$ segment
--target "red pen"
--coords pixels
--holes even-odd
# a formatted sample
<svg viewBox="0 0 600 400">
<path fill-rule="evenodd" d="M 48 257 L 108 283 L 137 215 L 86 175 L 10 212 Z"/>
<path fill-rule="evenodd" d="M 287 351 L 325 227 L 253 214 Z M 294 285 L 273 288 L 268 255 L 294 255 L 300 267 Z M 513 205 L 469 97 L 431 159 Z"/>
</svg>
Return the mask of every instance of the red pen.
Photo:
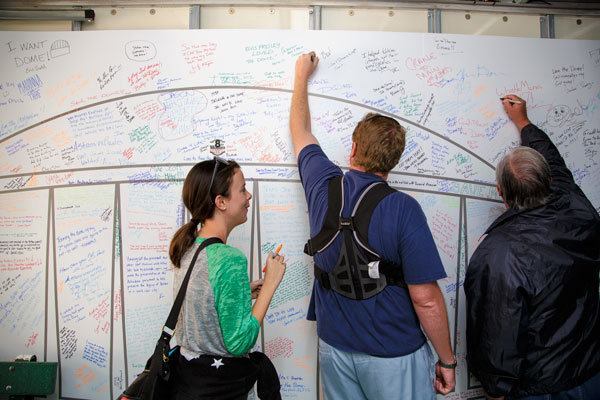
<svg viewBox="0 0 600 400">
<path fill-rule="evenodd" d="M 276 255 L 281 251 L 283 244 L 281 243 L 275 250 L 274 255 Z M 264 273 L 266 269 L 266 265 L 265 265 L 262 270 L 263 274 Z"/>
</svg>

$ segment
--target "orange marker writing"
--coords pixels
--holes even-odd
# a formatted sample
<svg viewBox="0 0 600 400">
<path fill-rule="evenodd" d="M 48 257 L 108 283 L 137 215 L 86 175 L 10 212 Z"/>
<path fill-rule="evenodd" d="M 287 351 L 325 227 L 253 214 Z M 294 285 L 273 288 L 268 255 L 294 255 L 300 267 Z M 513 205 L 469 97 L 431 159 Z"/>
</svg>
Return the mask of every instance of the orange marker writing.
<svg viewBox="0 0 600 400">
<path fill-rule="evenodd" d="M 283 243 L 279 244 L 275 250 L 274 255 L 276 255 L 281 251 L 283 244 L 281 244 Z M 265 265 L 262 270 L 263 274 L 264 273 L 266 269 L 266 265 Z"/>
</svg>

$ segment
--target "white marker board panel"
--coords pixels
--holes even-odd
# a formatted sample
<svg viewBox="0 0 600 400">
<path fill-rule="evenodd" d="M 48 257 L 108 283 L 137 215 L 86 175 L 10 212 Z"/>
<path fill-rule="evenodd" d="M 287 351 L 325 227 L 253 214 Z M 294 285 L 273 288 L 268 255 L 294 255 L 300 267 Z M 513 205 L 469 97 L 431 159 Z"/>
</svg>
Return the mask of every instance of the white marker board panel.
<svg viewBox="0 0 600 400">
<path fill-rule="evenodd" d="M 33 192 L 14 192 L 0 195 L 0 333 L 5 342 L 0 351 L 2 359 L 7 360 L 13 359 L 18 354 L 37 354 L 42 359 L 46 356 L 47 346 L 46 326 L 47 322 L 46 316 L 49 311 L 46 301 L 47 272 L 49 267 L 48 252 L 48 232 L 49 194 L 47 189 Z"/>
<path fill-rule="evenodd" d="M 223 140 L 226 157 L 239 161 L 253 193 L 253 219 L 234 232 L 231 243 L 242 249 L 249 258 L 249 275 L 258 279 L 265 254 L 283 241 L 290 268 L 269 312 L 257 345 L 273 357 L 282 377 L 285 399 L 316 399 L 318 395 L 315 325 L 303 319 L 310 292 L 312 263 L 300 251 L 308 233 L 306 207 L 289 138 L 288 119 L 294 64 L 298 54 L 315 49 L 321 62 L 309 85 L 312 129 L 329 157 L 345 169 L 354 125 L 367 112 L 379 112 L 395 117 L 408 129 L 406 149 L 400 162 L 388 178 L 393 187 L 409 192 L 423 205 L 449 277 L 441 283 L 448 307 L 452 340 L 459 358 L 457 389 L 448 399 L 475 397 L 481 392 L 465 365 L 463 280 L 466 266 L 482 232 L 503 209 L 494 187 L 494 166 L 507 151 L 518 143 L 518 134 L 504 114 L 498 96 L 512 92 L 526 99 L 531 120 L 548 132 L 564 156 L 575 177 L 596 208 L 600 210 L 600 82 L 600 42 L 402 33 L 205 30 L 201 31 L 1 32 L 0 37 L 0 193 L 2 197 L 2 240 L 16 240 L 17 231 L 9 231 L 10 219 L 34 214 L 36 226 L 18 228 L 42 242 L 29 250 L 41 277 L 21 276 L 39 296 L 33 313 L 4 313 L 3 328 L 20 325 L 26 337 L 42 331 L 42 320 L 58 321 L 46 336 L 60 340 L 69 299 L 54 296 L 66 287 L 59 267 L 46 286 L 44 266 L 67 265 L 54 244 L 70 230 L 108 225 L 94 251 L 105 251 L 99 289 L 80 294 L 84 310 L 98 310 L 73 327 L 82 355 L 88 342 L 89 370 L 79 370 L 63 361 L 64 351 L 42 349 L 39 335 L 32 351 L 58 356 L 61 361 L 60 396 L 85 399 L 114 398 L 133 377 L 152 350 L 151 343 L 172 299 L 171 278 L 166 249 L 171 234 L 186 218 L 180 199 L 181 184 L 192 164 L 210 157 L 211 142 Z M 78 218 L 57 207 L 70 202 L 69 193 L 92 192 L 95 198 L 80 205 L 91 213 Z M 95 332 L 94 315 L 110 325 L 110 336 L 99 345 Z M 1 291 L 0 304 L 26 308 L 8 291 Z M 2 267 L 0 283 L 14 280 L 14 271 Z M 18 263 L 18 256 L 3 252 L 2 265 Z M 72 257 L 85 257 L 91 247 L 76 247 Z M 1 349 L 8 359 L 14 350 L 12 342 Z M 73 225 L 61 227 L 58 218 L 70 217 Z M 88 296 L 101 293 L 108 307 Z M 54 209 L 57 229 L 47 229 Z M 44 298 L 57 299 L 45 308 Z M 141 330 L 144 320 L 153 329 Z M 141 281 L 132 282 L 137 272 Z"/>
<path fill-rule="evenodd" d="M 56 302 L 59 360 L 61 367 L 61 372 L 59 380 L 63 396 L 69 398 L 78 398 L 81 393 L 85 391 L 89 399 L 105 399 L 110 392 L 111 335 L 112 321 L 111 315 L 112 304 L 114 216 L 115 190 L 114 185 L 102 185 L 55 189 L 54 194 L 54 230 L 55 234 L 54 247 L 56 264 Z"/>
</svg>

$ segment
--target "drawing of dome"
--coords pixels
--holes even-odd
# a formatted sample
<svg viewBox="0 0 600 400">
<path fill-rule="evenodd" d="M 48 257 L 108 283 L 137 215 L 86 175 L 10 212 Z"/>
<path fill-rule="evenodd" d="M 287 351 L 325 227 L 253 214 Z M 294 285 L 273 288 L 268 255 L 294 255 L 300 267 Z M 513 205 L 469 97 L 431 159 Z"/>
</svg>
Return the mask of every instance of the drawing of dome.
<svg viewBox="0 0 600 400">
<path fill-rule="evenodd" d="M 70 47 L 69 43 L 65 40 L 55 40 L 52 44 L 50 50 L 50 54 L 51 58 L 56 58 L 65 55 L 70 54 Z"/>
</svg>

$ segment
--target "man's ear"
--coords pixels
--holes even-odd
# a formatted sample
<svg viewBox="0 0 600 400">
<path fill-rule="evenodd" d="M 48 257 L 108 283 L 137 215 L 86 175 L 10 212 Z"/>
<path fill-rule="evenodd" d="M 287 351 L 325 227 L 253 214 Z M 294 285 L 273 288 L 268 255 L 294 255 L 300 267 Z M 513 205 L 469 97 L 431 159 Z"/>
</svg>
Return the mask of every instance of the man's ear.
<svg viewBox="0 0 600 400">
<path fill-rule="evenodd" d="M 501 189 L 497 183 L 496 185 L 496 189 L 498 194 L 502 199 L 504 204 L 507 209 L 510 208 L 510 207 L 506 201 L 504 197 Z"/>
<path fill-rule="evenodd" d="M 353 160 L 356 155 L 357 147 L 356 142 L 353 141 L 352 144 L 351 151 L 349 156 L 349 160 L 351 165 L 353 164 Z"/>
</svg>

